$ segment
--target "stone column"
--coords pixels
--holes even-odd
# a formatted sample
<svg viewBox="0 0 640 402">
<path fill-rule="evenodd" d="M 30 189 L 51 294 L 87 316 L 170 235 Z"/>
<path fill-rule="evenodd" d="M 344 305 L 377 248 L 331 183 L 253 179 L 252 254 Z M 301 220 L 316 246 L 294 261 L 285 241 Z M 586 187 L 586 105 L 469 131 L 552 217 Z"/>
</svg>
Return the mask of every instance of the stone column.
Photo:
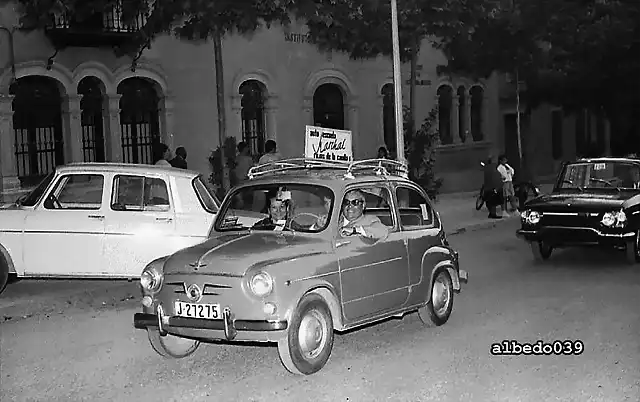
<svg viewBox="0 0 640 402">
<path fill-rule="evenodd" d="M 303 99 L 303 105 L 302 109 L 304 118 L 304 124 L 307 125 L 313 125 L 314 123 L 313 108 L 313 97 L 311 96 L 305 96 Z"/>
<path fill-rule="evenodd" d="M 63 118 L 63 137 L 66 144 L 65 148 L 66 162 L 84 162 L 83 147 L 83 138 L 81 116 L 81 103 L 82 95 L 74 94 L 70 94 L 65 98 L 62 106 Z"/>
<path fill-rule="evenodd" d="M 242 95 L 233 95 L 230 97 L 231 101 L 231 118 L 228 125 L 228 135 L 236 137 L 236 143 L 243 141 L 242 124 L 241 105 Z M 216 125 L 217 128 L 217 122 Z"/>
<path fill-rule="evenodd" d="M 272 139 L 278 143 L 277 136 L 278 138 L 277 125 L 277 112 L 279 107 L 278 103 L 278 97 L 274 96 L 269 96 L 265 103 L 266 133 L 266 139 Z"/>
<path fill-rule="evenodd" d="M 346 106 L 347 111 L 346 128 L 351 131 L 352 135 L 352 142 L 353 156 L 355 160 L 358 157 L 364 157 L 364 151 L 360 145 L 366 143 L 359 136 L 359 107 L 358 102 L 352 99 Z"/>
<path fill-rule="evenodd" d="M 460 127 L 459 122 L 459 110 L 460 98 L 457 94 L 452 97 L 452 112 L 449 118 L 453 120 L 451 125 L 452 129 L 452 140 L 453 144 L 458 144 L 463 142 L 460 136 L 460 132 L 459 131 Z"/>
<path fill-rule="evenodd" d="M 103 118 L 105 130 L 105 156 L 107 161 L 116 162 L 123 162 L 122 149 L 120 115 L 120 94 L 107 94 L 104 100 Z"/>
<path fill-rule="evenodd" d="M 14 191 L 20 188 L 20 182 L 17 176 L 17 166 L 15 154 L 15 135 L 13 127 L 13 114 L 12 107 L 13 95 L 8 95 L 0 94 L 0 202 L 2 199 L 2 193 Z"/>
<path fill-rule="evenodd" d="M 172 95 L 168 94 L 161 99 L 159 101 L 158 105 L 160 129 L 159 131 L 161 142 L 164 142 L 172 152 L 175 152 L 175 147 L 180 144 L 176 144 L 174 114 L 174 100 Z"/>
<path fill-rule="evenodd" d="M 498 134 L 495 132 L 489 132 L 490 125 L 489 127 L 490 115 L 489 98 L 486 93 L 486 91 L 483 91 L 482 106 L 481 114 L 482 118 L 482 124 L 481 124 L 483 136 L 483 141 L 491 141 L 495 143 L 497 139 L 493 138 Z"/>
</svg>

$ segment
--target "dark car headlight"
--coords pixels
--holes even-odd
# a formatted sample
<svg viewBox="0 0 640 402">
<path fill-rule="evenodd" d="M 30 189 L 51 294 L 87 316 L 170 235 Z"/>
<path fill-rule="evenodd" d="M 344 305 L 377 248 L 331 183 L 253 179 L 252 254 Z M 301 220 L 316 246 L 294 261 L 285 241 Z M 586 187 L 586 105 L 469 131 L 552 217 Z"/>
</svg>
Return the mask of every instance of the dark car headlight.
<svg viewBox="0 0 640 402">
<path fill-rule="evenodd" d="M 535 225 L 535 224 L 539 223 L 542 216 L 540 212 L 528 210 L 526 210 L 521 213 L 521 218 L 524 223 Z"/>
<path fill-rule="evenodd" d="M 626 225 L 627 219 L 626 215 L 624 211 L 621 210 L 616 212 L 608 212 L 603 215 L 601 221 L 602 225 L 608 227 L 622 227 Z"/>
</svg>

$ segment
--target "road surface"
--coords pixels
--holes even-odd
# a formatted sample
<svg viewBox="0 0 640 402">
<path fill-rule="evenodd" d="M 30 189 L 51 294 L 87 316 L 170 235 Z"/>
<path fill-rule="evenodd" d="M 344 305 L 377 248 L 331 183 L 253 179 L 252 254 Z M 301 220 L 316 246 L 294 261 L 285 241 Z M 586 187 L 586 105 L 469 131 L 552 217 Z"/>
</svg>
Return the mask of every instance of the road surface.
<svg viewBox="0 0 640 402">
<path fill-rule="evenodd" d="M 195 355 L 183 360 L 165 360 L 152 352 L 143 331 L 133 329 L 132 316 L 138 309 L 136 283 L 61 282 L 37 285 L 47 289 L 38 301 L 25 305 L 18 294 L 35 288 L 34 282 L 15 283 L 7 299 L 0 299 L 1 344 L 0 391 L 1 401 L 278 401 L 480 401 L 608 401 L 639 401 L 640 391 L 640 267 L 626 266 L 622 253 L 575 250 L 558 251 L 547 265 L 533 265 L 527 246 L 513 237 L 517 222 L 509 222 L 495 228 L 451 237 L 450 241 L 460 250 L 462 266 L 470 272 L 470 282 L 456 298 L 452 317 L 446 325 L 432 330 L 422 327 L 415 314 L 336 337 L 334 350 L 326 367 L 315 375 L 304 377 L 292 376 L 281 367 L 275 347 L 214 345 L 203 345 Z M 567 339 L 584 342 L 584 352 L 576 356 L 495 356 L 490 353 L 491 344 L 512 339 L 522 344 L 539 340 L 550 342 Z"/>
</svg>

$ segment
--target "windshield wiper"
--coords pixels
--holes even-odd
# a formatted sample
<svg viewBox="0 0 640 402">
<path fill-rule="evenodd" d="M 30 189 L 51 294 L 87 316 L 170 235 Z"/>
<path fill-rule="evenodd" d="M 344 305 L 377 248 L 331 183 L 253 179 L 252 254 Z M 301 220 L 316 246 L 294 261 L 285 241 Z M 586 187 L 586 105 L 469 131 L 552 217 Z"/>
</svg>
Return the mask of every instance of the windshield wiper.
<svg viewBox="0 0 640 402">
<path fill-rule="evenodd" d="M 622 192 L 620 188 L 609 181 L 603 179 L 595 178 L 590 178 L 589 180 L 591 181 L 603 183 L 609 186 L 610 187 L 615 188 L 618 192 Z"/>
</svg>

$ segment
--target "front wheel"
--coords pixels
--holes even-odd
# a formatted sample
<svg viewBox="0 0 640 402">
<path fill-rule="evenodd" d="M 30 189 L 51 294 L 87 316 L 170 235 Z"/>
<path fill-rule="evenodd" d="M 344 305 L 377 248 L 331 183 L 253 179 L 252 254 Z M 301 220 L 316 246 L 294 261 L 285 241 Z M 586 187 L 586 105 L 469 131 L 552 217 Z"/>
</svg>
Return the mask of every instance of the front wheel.
<svg viewBox="0 0 640 402">
<path fill-rule="evenodd" d="M 160 355 L 166 358 L 177 359 L 188 357 L 196 351 L 200 345 L 200 342 L 192 339 L 180 337 L 168 334 L 164 336 L 160 335 L 158 328 L 154 327 L 147 328 L 149 342 L 154 350 Z"/>
<path fill-rule="evenodd" d="M 418 315 L 423 324 L 431 327 L 436 326 L 441 326 L 447 322 L 452 312 L 454 296 L 454 292 L 452 280 L 448 270 L 443 268 L 438 271 L 433 281 L 431 289 L 431 296 L 429 302 L 418 310 Z"/>
<path fill-rule="evenodd" d="M 545 261 L 549 259 L 553 251 L 553 247 L 548 244 L 544 242 L 531 242 L 530 244 L 533 256 L 535 261 L 540 262 Z"/>
<path fill-rule="evenodd" d="M 629 264 L 635 264 L 640 261 L 640 230 L 635 235 L 633 240 L 627 242 L 626 249 L 626 259 Z"/>
<path fill-rule="evenodd" d="M 9 280 L 9 265 L 5 259 L 3 255 L 0 254 L 0 295 L 4 290 Z"/>
<path fill-rule="evenodd" d="M 287 336 L 278 341 L 279 356 L 284 367 L 293 374 L 309 375 L 317 372 L 323 368 L 329 359 L 332 350 L 334 339 L 334 334 L 332 316 L 325 300 L 318 294 L 311 293 L 304 296 L 300 301 L 290 321 Z"/>
</svg>

